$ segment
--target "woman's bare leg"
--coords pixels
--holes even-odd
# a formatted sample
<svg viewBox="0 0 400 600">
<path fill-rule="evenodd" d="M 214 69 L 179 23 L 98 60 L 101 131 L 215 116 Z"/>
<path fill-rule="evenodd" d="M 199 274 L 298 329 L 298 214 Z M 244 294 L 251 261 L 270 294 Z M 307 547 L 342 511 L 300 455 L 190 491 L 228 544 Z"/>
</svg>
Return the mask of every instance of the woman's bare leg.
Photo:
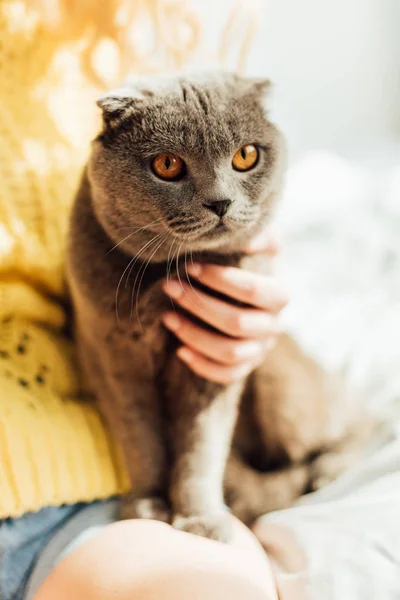
<svg viewBox="0 0 400 600">
<path fill-rule="evenodd" d="M 137 520 L 119 522 L 107 527 L 97 535 L 84 543 L 61 562 L 46 580 L 34 600 L 130 600 L 151 600 L 161 597 L 165 600 L 198 600 L 205 598 L 209 600 L 244 600 L 276 600 L 277 596 L 270 565 L 265 554 L 250 531 L 239 522 L 234 521 L 234 539 L 229 546 L 175 530 L 166 524 L 154 521 Z"/>
</svg>

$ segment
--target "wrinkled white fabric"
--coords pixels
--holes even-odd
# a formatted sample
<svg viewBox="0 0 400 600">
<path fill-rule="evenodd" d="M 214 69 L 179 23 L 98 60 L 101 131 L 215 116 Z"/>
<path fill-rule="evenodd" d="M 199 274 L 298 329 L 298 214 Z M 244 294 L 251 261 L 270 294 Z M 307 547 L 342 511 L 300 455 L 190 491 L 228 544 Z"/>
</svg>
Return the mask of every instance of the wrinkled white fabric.
<svg viewBox="0 0 400 600">
<path fill-rule="evenodd" d="M 283 233 L 284 253 L 282 268 L 292 294 L 292 302 L 285 316 L 287 326 L 310 352 L 328 367 L 345 370 L 349 380 L 361 394 L 369 410 L 387 426 L 385 436 L 376 443 L 362 464 L 319 492 L 310 496 L 291 509 L 270 514 L 260 520 L 265 524 L 275 524 L 292 533 L 299 545 L 306 561 L 302 568 L 287 574 L 282 566 L 281 583 L 302 582 L 308 599 L 320 600 L 400 600 L 400 158 L 399 145 L 364 162 L 348 160 L 326 153 L 309 155 L 290 171 L 286 194 L 277 218 Z M 294 592 L 293 600 L 301 596 Z"/>
</svg>

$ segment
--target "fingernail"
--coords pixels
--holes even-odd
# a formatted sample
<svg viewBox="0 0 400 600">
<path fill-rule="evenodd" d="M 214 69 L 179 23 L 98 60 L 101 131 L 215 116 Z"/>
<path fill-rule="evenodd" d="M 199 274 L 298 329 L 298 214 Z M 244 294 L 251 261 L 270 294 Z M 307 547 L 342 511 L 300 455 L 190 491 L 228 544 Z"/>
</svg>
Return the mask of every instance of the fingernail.
<svg viewBox="0 0 400 600">
<path fill-rule="evenodd" d="M 236 353 L 237 359 L 242 360 L 246 359 L 250 359 L 261 354 L 261 348 L 260 343 L 247 343 L 237 347 Z"/>
<path fill-rule="evenodd" d="M 275 332 L 276 327 L 272 319 L 267 315 L 262 315 L 246 314 L 241 317 L 240 325 L 241 329 L 245 332 L 254 333 L 268 333 Z"/>
<path fill-rule="evenodd" d="M 197 277 L 201 274 L 202 270 L 202 268 L 200 264 L 198 263 L 194 263 L 190 265 L 189 264 L 188 269 L 189 273 Z"/>
<path fill-rule="evenodd" d="M 168 281 L 170 282 L 165 282 L 163 286 L 164 291 L 171 297 L 174 298 L 179 298 L 182 294 L 183 291 L 180 283 L 176 281 Z"/>
<path fill-rule="evenodd" d="M 272 350 L 276 345 L 277 341 L 277 339 L 276 337 L 272 337 L 268 339 L 265 345 L 265 351 L 268 352 Z"/>
<path fill-rule="evenodd" d="M 256 238 L 252 238 L 248 243 L 246 247 L 246 250 L 251 251 L 254 249 L 259 247 L 259 240 Z"/>
<path fill-rule="evenodd" d="M 194 356 L 192 352 L 186 347 L 182 347 L 178 349 L 177 354 L 178 357 L 185 362 L 188 363 L 192 362 L 194 360 Z"/>
<path fill-rule="evenodd" d="M 162 320 L 165 326 L 172 331 L 176 331 L 180 327 L 181 323 L 181 321 L 179 317 L 174 313 L 167 313 L 162 316 Z"/>
<path fill-rule="evenodd" d="M 267 247 L 267 241 L 264 234 L 263 236 L 259 235 L 251 240 L 250 241 L 247 246 L 247 250 L 251 252 L 255 252 L 266 249 Z"/>
</svg>

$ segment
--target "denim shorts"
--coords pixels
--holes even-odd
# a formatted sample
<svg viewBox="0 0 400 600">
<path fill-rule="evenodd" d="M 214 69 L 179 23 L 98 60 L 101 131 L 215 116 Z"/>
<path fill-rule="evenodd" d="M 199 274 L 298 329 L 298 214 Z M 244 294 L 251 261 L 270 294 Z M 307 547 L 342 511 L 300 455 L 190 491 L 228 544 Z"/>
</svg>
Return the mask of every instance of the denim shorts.
<svg viewBox="0 0 400 600">
<path fill-rule="evenodd" d="M 0 600 L 32 600 L 43 582 L 60 560 L 73 550 L 81 543 L 104 527 L 118 520 L 118 501 L 114 499 L 86 504 L 82 503 L 69 506 L 43 508 L 40 512 L 26 514 L 20 518 L 9 518 L 0 521 Z"/>
</svg>

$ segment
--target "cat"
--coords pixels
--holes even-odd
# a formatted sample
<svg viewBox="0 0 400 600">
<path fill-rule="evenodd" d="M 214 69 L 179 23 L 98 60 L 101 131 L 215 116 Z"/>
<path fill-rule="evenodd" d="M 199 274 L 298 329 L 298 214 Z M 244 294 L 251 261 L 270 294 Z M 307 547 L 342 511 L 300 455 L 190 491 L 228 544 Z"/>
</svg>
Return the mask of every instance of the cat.
<svg viewBox="0 0 400 600">
<path fill-rule="evenodd" d="M 266 511 L 289 506 L 304 492 L 336 477 L 341 471 L 357 459 L 365 439 L 365 428 L 356 425 L 359 412 L 342 385 L 307 357 L 290 337 L 284 334 L 259 368 L 249 377 L 223 386 L 196 375 L 176 356 L 179 341 L 162 325 L 161 315 L 172 307 L 161 286 L 167 276 L 188 280 L 186 265 L 188 253 L 197 262 L 237 266 L 259 272 L 269 272 L 267 257 L 245 255 L 245 246 L 270 220 L 282 190 L 286 158 L 284 138 L 265 110 L 270 82 L 223 72 L 175 76 L 153 76 L 129 80 L 120 88 L 99 99 L 104 125 L 93 146 L 72 211 L 66 268 L 74 306 L 77 342 L 84 373 L 105 417 L 123 449 L 133 490 L 123 498 L 121 517 L 144 517 L 170 521 L 179 529 L 219 540 L 228 540 L 230 523 L 224 503 L 247 524 Z"/>
</svg>

